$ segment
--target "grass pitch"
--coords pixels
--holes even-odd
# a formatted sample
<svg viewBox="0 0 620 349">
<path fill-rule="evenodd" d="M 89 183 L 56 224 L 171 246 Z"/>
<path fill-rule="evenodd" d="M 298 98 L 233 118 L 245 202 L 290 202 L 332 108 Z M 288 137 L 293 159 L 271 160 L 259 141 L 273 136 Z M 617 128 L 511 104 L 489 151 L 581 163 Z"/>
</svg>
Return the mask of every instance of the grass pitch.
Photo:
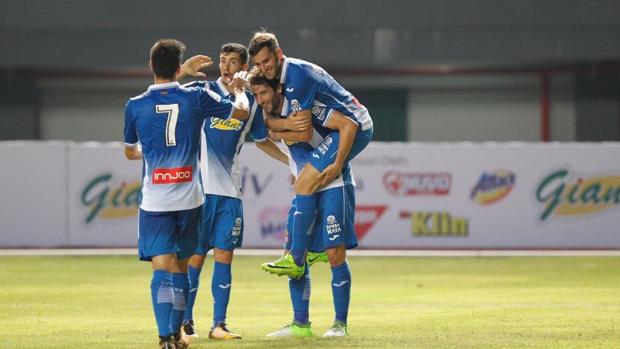
<svg viewBox="0 0 620 349">
<path fill-rule="evenodd" d="M 210 256 L 203 271 L 195 312 L 197 327 L 201 338 L 194 340 L 191 348 L 292 348 L 296 347 L 365 348 L 620 348 L 620 257 L 485 257 L 481 258 L 421 257 L 396 258 L 350 257 L 353 279 L 352 298 L 349 319 L 350 336 L 346 338 L 326 339 L 320 337 L 330 325 L 333 317 L 329 267 L 322 263 L 312 268 L 311 320 L 316 337 L 305 339 L 269 339 L 264 335 L 290 322 L 292 316 L 286 279 L 264 273 L 257 266 L 271 257 L 236 257 L 233 266 L 233 286 L 228 320 L 231 328 L 244 336 L 241 341 L 215 342 L 206 338 L 212 315 L 210 288 L 212 258 Z M 157 348 L 156 328 L 150 302 L 150 265 L 129 257 L 0 257 L 0 330 L 3 348 Z"/>
</svg>

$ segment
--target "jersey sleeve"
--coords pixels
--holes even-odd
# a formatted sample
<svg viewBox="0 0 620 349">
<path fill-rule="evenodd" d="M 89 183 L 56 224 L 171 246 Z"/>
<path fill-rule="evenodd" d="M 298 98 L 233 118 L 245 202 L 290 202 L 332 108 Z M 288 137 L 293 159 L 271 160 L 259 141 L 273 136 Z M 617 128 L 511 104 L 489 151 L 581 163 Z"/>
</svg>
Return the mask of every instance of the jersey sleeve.
<svg viewBox="0 0 620 349">
<path fill-rule="evenodd" d="M 213 116 L 218 117 L 223 119 L 227 119 L 231 117 L 234 110 L 234 107 L 231 101 L 227 98 L 222 98 L 216 93 L 211 90 L 207 87 L 203 88 L 198 88 L 198 94 L 199 102 L 198 100 L 199 109 L 200 113 L 205 117 L 209 116 Z"/>
<path fill-rule="evenodd" d="M 253 139 L 256 142 L 262 142 L 266 140 L 268 136 L 266 128 L 264 121 L 264 117 L 262 112 L 262 108 L 260 108 L 254 101 L 253 108 L 255 108 L 254 115 L 252 122 L 250 131 Z"/>
<path fill-rule="evenodd" d="M 129 101 L 125 107 L 124 130 L 124 141 L 125 145 L 130 146 L 134 146 L 138 144 L 139 140 L 136 129 L 134 115 L 132 110 L 131 101 Z"/>
<path fill-rule="evenodd" d="M 312 72 L 297 66 L 290 66 L 289 70 L 287 73 L 286 83 L 284 92 L 286 97 L 291 105 L 292 112 L 311 109 L 313 101 L 314 100 L 318 90 L 318 82 Z"/>
</svg>

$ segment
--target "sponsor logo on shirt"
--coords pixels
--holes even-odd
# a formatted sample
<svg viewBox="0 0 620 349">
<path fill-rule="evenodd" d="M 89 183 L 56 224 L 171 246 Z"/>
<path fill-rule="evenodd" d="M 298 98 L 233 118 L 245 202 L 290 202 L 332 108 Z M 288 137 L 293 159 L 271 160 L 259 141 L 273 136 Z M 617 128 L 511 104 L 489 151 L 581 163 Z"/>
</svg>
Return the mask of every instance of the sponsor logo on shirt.
<svg viewBox="0 0 620 349">
<path fill-rule="evenodd" d="M 516 176 L 513 172 L 506 170 L 498 170 L 491 173 L 483 172 L 476 185 L 472 189 L 470 196 L 470 199 L 474 202 L 480 205 L 489 205 L 499 201 L 508 195 L 512 190 L 515 184 Z"/>
<path fill-rule="evenodd" d="M 226 131 L 240 131 L 243 126 L 243 122 L 239 120 L 231 118 L 229 119 L 223 119 L 215 117 L 212 117 L 211 120 L 210 128 L 213 128 Z"/>
<path fill-rule="evenodd" d="M 611 209 L 617 209 L 620 203 L 620 175 L 588 176 L 575 176 L 570 169 L 562 168 L 546 175 L 540 182 L 536 189 L 535 196 L 541 207 L 540 221 L 545 221 L 553 217 L 580 216 L 591 214 L 595 212 Z"/>
<path fill-rule="evenodd" d="M 161 168 L 153 170 L 152 183 L 155 184 L 172 184 L 177 183 L 192 182 L 192 171 L 193 171 L 191 166 L 186 167 L 172 168 Z"/>
<path fill-rule="evenodd" d="M 384 185 L 386 189 L 390 194 L 398 196 L 429 195 L 443 196 L 450 193 L 452 178 L 451 174 L 447 173 L 412 173 L 391 171 L 386 173 L 383 178 Z"/>
</svg>

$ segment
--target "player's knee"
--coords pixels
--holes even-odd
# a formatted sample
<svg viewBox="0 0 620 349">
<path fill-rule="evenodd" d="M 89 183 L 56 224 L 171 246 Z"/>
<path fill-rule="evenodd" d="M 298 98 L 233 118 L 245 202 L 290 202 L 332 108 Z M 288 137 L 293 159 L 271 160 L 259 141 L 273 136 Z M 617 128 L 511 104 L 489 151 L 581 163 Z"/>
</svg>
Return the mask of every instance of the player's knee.
<svg viewBox="0 0 620 349">
<path fill-rule="evenodd" d="M 332 267 L 336 267 L 342 265 L 346 260 L 346 250 L 344 245 L 339 245 L 339 246 L 332 248 L 327 249 L 326 251 L 331 268 Z"/>
</svg>

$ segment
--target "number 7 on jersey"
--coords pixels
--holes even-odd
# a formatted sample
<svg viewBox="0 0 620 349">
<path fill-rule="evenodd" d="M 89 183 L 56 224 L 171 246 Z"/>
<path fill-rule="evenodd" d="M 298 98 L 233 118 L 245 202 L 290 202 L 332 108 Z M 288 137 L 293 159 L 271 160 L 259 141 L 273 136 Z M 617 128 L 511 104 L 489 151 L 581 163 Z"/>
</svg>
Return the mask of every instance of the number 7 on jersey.
<svg viewBox="0 0 620 349">
<path fill-rule="evenodd" d="M 176 146 L 176 138 L 175 133 L 179 111 L 178 104 L 170 104 L 166 105 L 156 105 L 156 113 L 167 113 L 166 130 L 166 135 L 165 133 L 166 141 L 166 146 Z"/>
</svg>

